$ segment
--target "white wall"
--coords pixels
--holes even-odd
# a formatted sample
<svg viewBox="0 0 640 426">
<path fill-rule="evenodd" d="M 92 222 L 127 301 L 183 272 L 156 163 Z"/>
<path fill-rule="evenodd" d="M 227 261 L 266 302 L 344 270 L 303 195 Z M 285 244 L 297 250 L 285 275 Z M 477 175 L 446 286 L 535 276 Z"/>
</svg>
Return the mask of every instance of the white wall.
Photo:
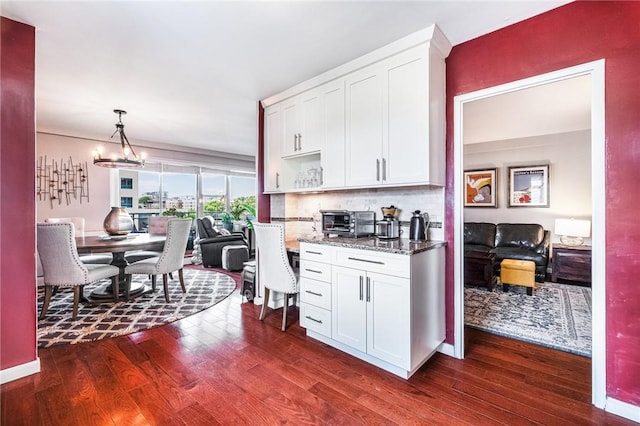
<svg viewBox="0 0 640 426">
<path fill-rule="evenodd" d="M 85 218 L 85 232 L 90 233 L 100 232 L 103 228 L 102 224 L 105 217 L 110 212 L 110 170 L 93 165 L 92 151 L 97 147 L 97 142 L 85 139 L 81 139 L 41 133 L 36 134 L 36 165 L 40 156 L 46 156 L 48 165 L 54 159 L 59 162 L 61 160 L 68 162 L 70 156 L 74 163 L 87 162 L 88 184 L 89 201 L 72 199 L 69 205 L 63 200 L 61 204 L 54 202 L 53 207 L 49 200 L 41 200 L 36 194 L 36 218 L 38 222 L 42 222 L 49 217 L 66 217 L 77 216 Z"/>
<path fill-rule="evenodd" d="M 526 138 L 464 145 L 464 170 L 498 167 L 498 173 L 498 208 L 487 208 L 469 207 L 464 210 L 464 221 L 499 223 L 503 222 L 516 223 L 538 223 L 551 232 L 553 242 L 560 240 L 553 233 L 555 218 L 591 219 L 591 157 L 590 130 Z M 507 207 L 508 173 L 508 166 L 542 165 L 549 164 L 550 193 L 549 198 L 550 208 Z M 590 244 L 590 240 L 584 240 Z"/>
</svg>

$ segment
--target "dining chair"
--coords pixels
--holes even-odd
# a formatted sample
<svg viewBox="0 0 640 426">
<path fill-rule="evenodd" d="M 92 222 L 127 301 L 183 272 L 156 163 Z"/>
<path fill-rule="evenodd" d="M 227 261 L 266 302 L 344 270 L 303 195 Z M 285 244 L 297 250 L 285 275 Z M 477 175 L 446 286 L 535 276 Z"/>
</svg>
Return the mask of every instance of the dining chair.
<svg viewBox="0 0 640 426">
<path fill-rule="evenodd" d="M 151 216 L 149 219 L 147 231 L 150 235 L 167 235 L 168 220 L 172 218 L 168 216 Z M 134 263 L 141 260 L 157 257 L 161 255 L 162 251 L 142 250 L 126 252 L 125 257 L 128 263 Z"/>
<path fill-rule="evenodd" d="M 118 300 L 119 283 L 118 282 L 119 268 L 111 265 L 103 265 L 85 264 L 81 261 L 77 251 L 75 236 L 75 229 L 72 223 L 37 223 L 37 250 L 41 260 L 44 279 L 45 297 L 39 320 L 45 318 L 50 302 L 54 287 L 71 287 L 74 291 L 73 314 L 72 318 L 77 318 L 78 306 L 85 285 L 110 277 L 114 292 L 114 301 Z"/>
<path fill-rule="evenodd" d="M 72 223 L 75 228 L 75 237 L 85 237 L 85 217 L 52 217 L 45 219 L 45 223 Z M 81 261 L 86 264 L 111 264 L 113 259 L 112 254 L 81 254 L 80 257 Z"/>
<path fill-rule="evenodd" d="M 289 262 L 285 246 L 284 225 L 277 223 L 272 224 L 253 222 L 257 249 L 259 282 L 264 286 L 264 300 L 259 319 L 262 321 L 265 317 L 269 299 L 270 291 L 284 293 L 284 301 L 282 325 L 282 331 L 286 331 L 287 314 L 289 297 L 295 297 L 299 292 L 299 281 L 298 274 L 294 271 Z"/>
<path fill-rule="evenodd" d="M 156 275 L 162 274 L 164 290 L 165 300 L 170 303 L 170 298 L 168 288 L 168 274 L 178 270 L 179 279 L 183 293 L 186 293 L 186 288 L 184 283 L 183 270 L 185 253 L 192 222 L 192 219 L 186 219 L 172 218 L 168 221 L 167 230 L 167 237 L 165 242 L 163 251 L 156 257 L 141 260 L 133 263 L 125 267 L 126 286 L 127 292 L 130 287 L 131 279 L 133 274 L 152 275 L 152 287 L 155 292 L 156 284 Z"/>
</svg>

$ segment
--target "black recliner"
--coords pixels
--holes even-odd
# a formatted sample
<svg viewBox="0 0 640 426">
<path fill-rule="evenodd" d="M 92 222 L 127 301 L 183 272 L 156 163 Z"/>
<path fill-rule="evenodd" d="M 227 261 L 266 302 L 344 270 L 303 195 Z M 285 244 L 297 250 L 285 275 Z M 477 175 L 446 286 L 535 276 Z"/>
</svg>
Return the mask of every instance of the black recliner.
<svg viewBox="0 0 640 426">
<path fill-rule="evenodd" d="M 201 249 L 203 266 L 208 267 L 222 267 L 222 252 L 224 247 L 228 245 L 245 245 L 248 249 L 249 245 L 243 233 L 239 232 L 235 232 L 225 235 L 216 231 L 211 220 L 205 217 L 197 219 L 198 234 L 199 238 L 198 243 Z"/>
</svg>

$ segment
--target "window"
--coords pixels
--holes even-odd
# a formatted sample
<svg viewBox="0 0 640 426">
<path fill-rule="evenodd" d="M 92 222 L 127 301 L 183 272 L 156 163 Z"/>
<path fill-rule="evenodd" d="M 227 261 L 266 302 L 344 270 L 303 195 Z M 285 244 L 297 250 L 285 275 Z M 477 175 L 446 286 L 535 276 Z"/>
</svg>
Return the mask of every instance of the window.
<svg viewBox="0 0 640 426">
<path fill-rule="evenodd" d="M 256 181 L 255 177 L 235 176 L 229 176 L 229 196 L 230 206 L 232 207 L 236 205 L 248 206 L 255 211 L 256 201 Z M 251 211 L 245 211 L 244 215 L 250 215 Z"/>
<path fill-rule="evenodd" d="M 213 174 L 203 173 L 202 176 L 202 197 L 204 208 L 204 215 L 210 215 L 217 218 L 222 212 L 226 210 L 226 194 L 227 190 L 226 185 L 226 176 Z"/>
<path fill-rule="evenodd" d="M 133 179 L 131 178 L 121 178 L 120 181 L 120 188 L 123 189 L 133 189 Z"/>
<path fill-rule="evenodd" d="M 121 207 L 126 208 L 132 208 L 133 206 L 133 198 L 131 197 L 121 197 L 120 200 Z"/>
<path fill-rule="evenodd" d="M 197 183 L 197 175 L 185 173 L 162 173 L 163 200 L 163 215 L 174 215 L 180 217 L 188 217 L 195 218 L 198 210 Z"/>
</svg>

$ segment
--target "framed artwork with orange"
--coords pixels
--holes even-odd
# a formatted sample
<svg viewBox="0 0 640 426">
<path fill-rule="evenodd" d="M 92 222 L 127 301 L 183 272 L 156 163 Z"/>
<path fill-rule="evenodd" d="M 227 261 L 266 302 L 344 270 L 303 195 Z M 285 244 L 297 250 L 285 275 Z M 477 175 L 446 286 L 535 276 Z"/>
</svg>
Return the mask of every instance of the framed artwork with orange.
<svg viewBox="0 0 640 426">
<path fill-rule="evenodd" d="M 487 207 L 498 208 L 497 197 L 497 167 L 490 169 L 481 169 L 464 171 L 464 207 Z"/>
</svg>

